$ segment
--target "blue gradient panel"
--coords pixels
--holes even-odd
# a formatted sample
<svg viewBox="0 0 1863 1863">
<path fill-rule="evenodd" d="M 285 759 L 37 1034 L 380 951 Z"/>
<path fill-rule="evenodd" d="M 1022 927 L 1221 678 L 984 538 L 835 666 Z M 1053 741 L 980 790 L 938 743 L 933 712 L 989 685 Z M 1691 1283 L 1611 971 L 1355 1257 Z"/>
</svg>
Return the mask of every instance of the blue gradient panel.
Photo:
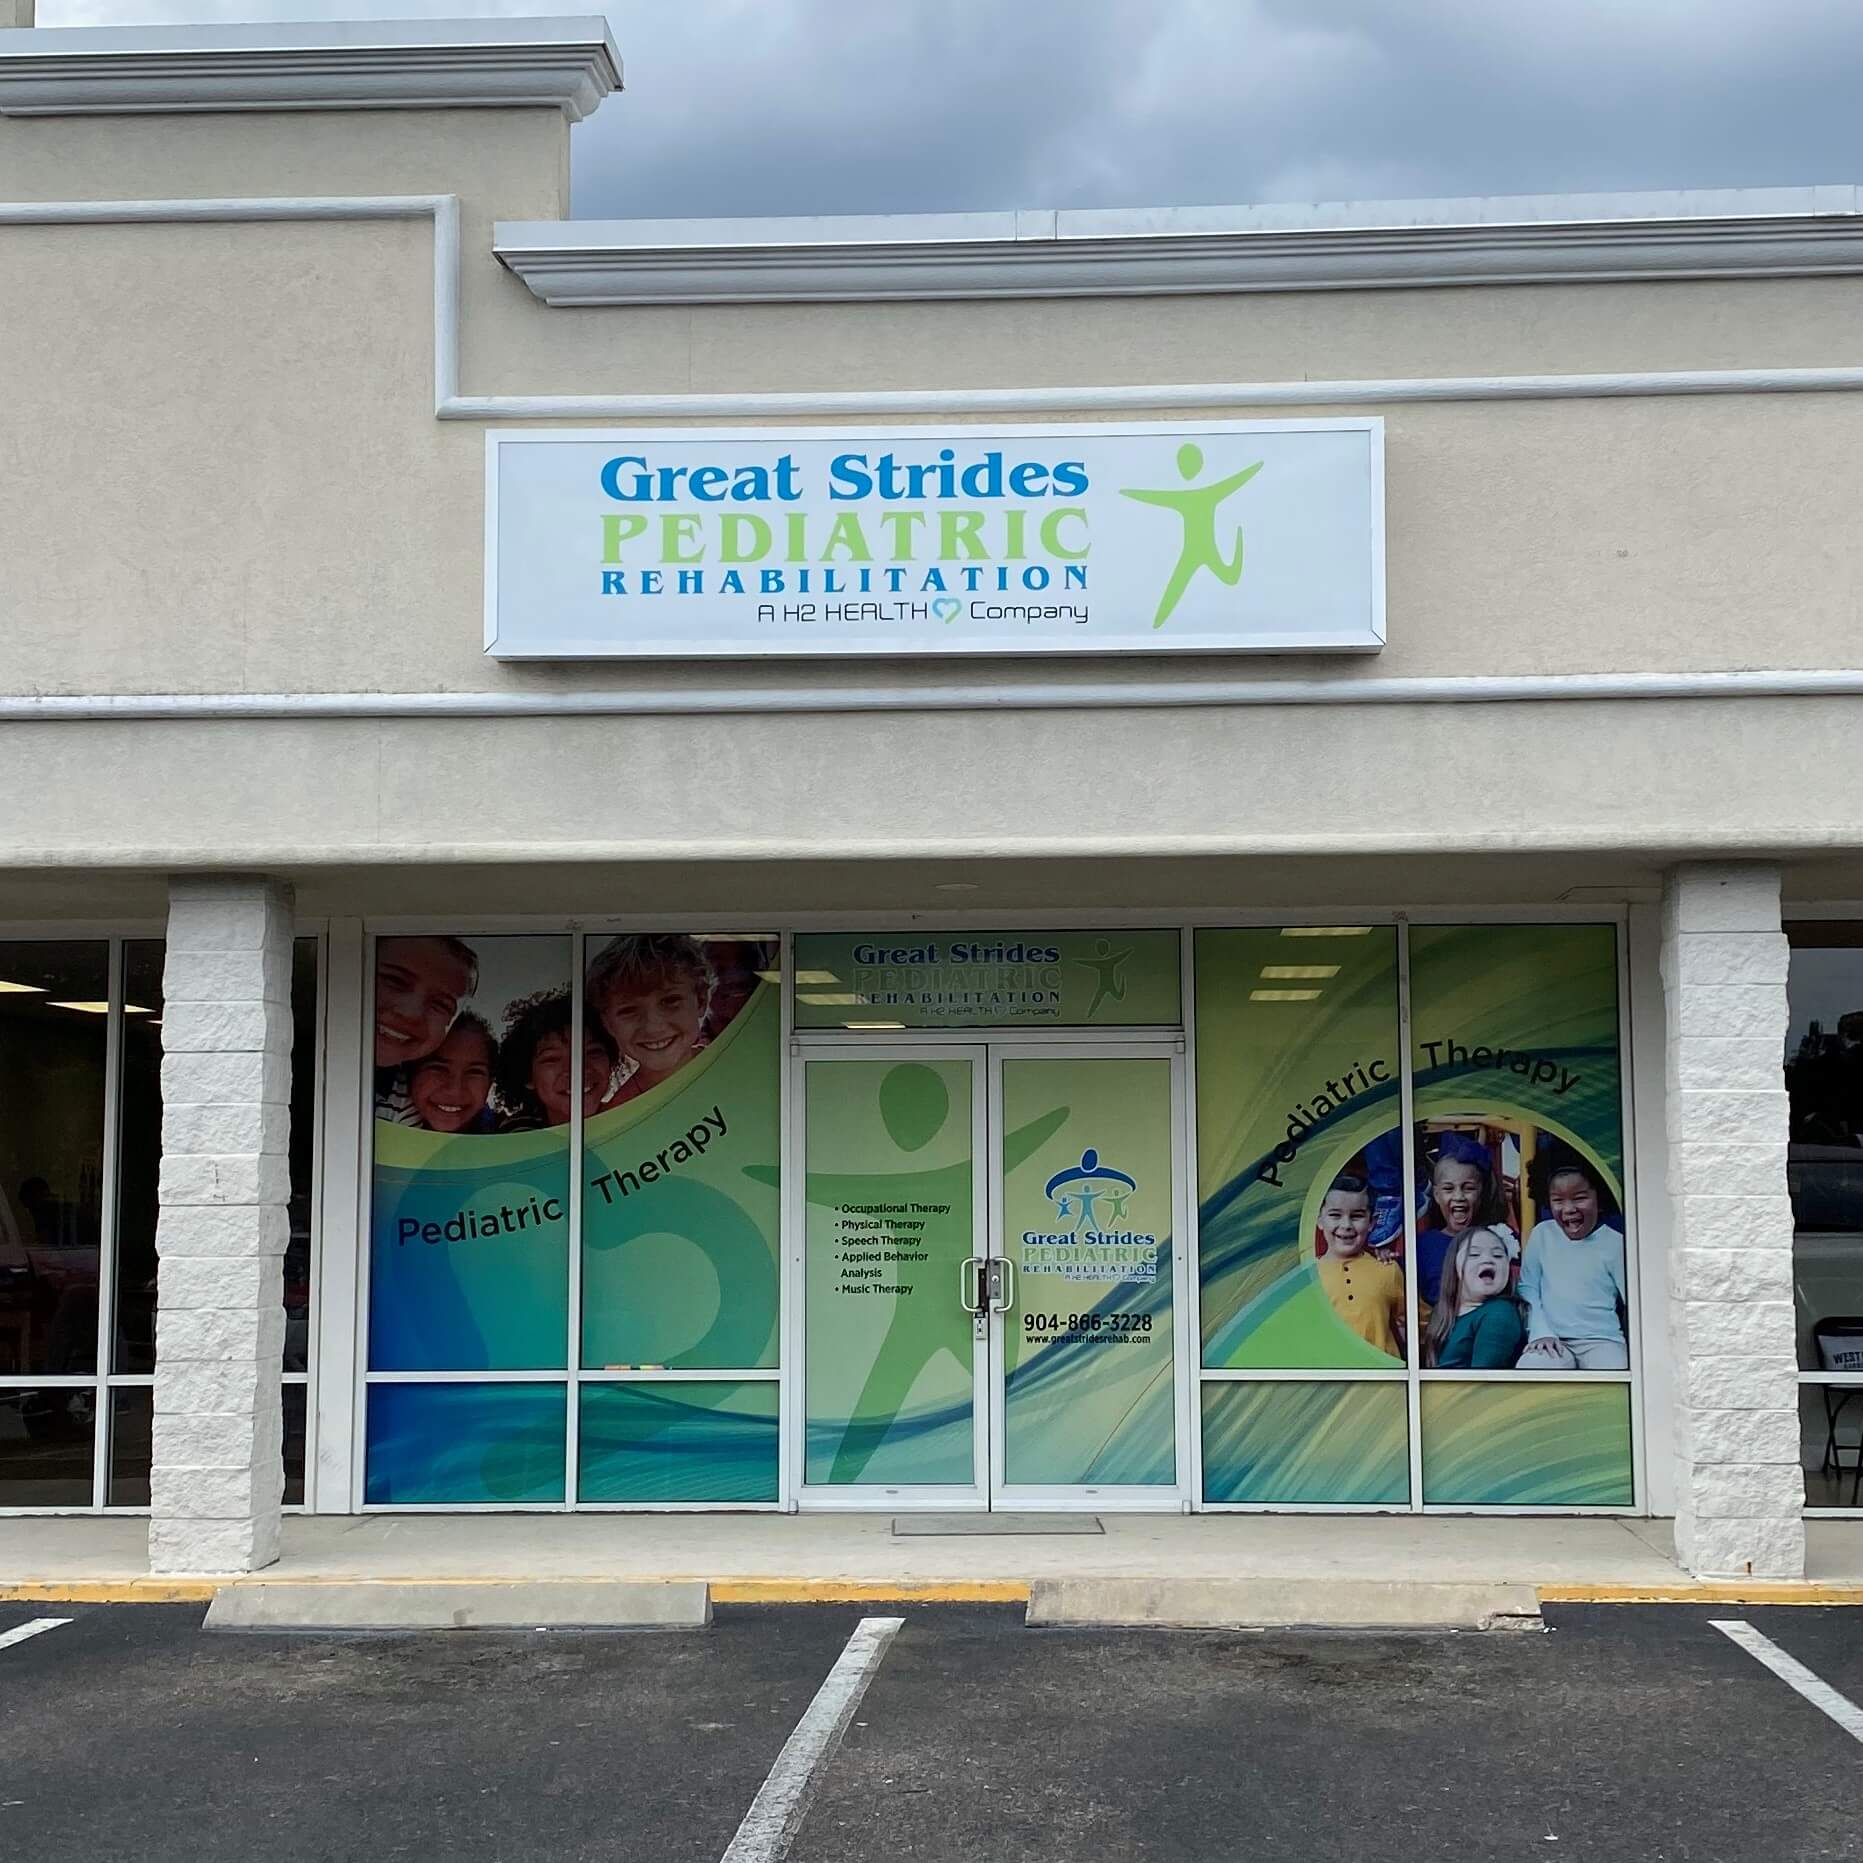
<svg viewBox="0 0 1863 1863">
<path fill-rule="evenodd" d="M 1424 1501 L 1444 1505 L 1628 1507 L 1634 1503 L 1630 1386 L 1617 1383 L 1425 1383 L 1421 1392 Z"/>
<path fill-rule="evenodd" d="M 366 1500 L 373 1505 L 485 1506 L 562 1502 L 565 1494 L 566 1396 L 562 1384 L 487 1383 L 373 1384 L 367 1394 Z"/>
<path fill-rule="evenodd" d="M 579 1500 L 586 1503 L 670 1504 L 675 1503 L 743 1504 L 776 1502 L 779 1482 L 778 1383 L 763 1381 L 639 1383 L 583 1386 L 581 1394 Z"/>
<path fill-rule="evenodd" d="M 1405 1388 L 1401 1382 L 1205 1382 L 1201 1389 L 1203 1441 L 1203 1498 L 1207 1504 L 1404 1506 L 1410 1500 Z"/>
</svg>

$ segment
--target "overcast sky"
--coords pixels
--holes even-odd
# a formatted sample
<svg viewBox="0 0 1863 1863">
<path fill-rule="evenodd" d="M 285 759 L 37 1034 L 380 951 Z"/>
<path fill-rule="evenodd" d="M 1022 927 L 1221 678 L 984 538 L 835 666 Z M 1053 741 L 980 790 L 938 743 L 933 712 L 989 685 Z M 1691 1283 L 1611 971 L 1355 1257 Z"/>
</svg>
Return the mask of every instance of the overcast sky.
<svg viewBox="0 0 1863 1863">
<path fill-rule="evenodd" d="M 584 217 L 887 212 L 1019 207 L 1214 204 L 1863 181 L 1863 4 L 1858 0 L 634 0 L 610 16 L 628 85 L 575 133 L 575 213 Z M 484 5 L 231 0 L 39 0 L 41 25 L 263 18 L 396 17 L 545 10 Z"/>
</svg>

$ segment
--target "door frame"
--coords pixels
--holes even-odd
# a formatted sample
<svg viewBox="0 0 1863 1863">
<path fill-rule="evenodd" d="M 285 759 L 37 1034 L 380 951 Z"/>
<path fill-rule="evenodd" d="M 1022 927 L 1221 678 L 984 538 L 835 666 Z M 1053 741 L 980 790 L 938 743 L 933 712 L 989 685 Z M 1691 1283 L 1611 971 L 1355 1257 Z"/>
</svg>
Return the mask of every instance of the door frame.
<svg viewBox="0 0 1863 1863">
<path fill-rule="evenodd" d="M 807 1067 L 814 1062 L 967 1061 L 971 1067 L 972 1243 L 989 1235 L 990 1161 L 987 1118 L 988 1052 L 985 1042 L 972 1038 L 963 1042 L 869 1041 L 813 1041 L 792 1045 L 791 1154 L 787 1171 L 789 1311 L 783 1452 L 788 1492 L 802 1512 L 988 1511 L 989 1503 L 989 1433 L 991 1358 L 988 1338 L 973 1327 L 973 1478 L 971 1484 L 809 1484 L 806 1479 L 807 1383 Z"/>
<path fill-rule="evenodd" d="M 791 1036 L 789 1059 L 791 1117 L 785 1173 L 787 1310 L 782 1443 L 784 1490 L 794 1508 L 808 1512 L 1014 1511 L 1183 1513 L 1192 1509 L 1198 1324 L 1191 1227 L 1188 1066 L 1185 1037 L 1179 1030 L 1124 1029 L 1113 1031 L 915 1031 L 862 1036 L 833 1031 Z M 1064 1059 L 1159 1058 L 1171 1063 L 1173 1406 L 1176 1480 L 1170 1488 L 1105 1485 L 1015 1488 L 1000 1480 L 1005 1379 L 1001 1315 L 990 1315 L 984 1335 L 975 1339 L 972 1485 L 811 1484 L 806 1481 L 807 1375 L 807 1066 L 813 1061 L 967 1060 L 972 1068 L 973 1236 L 983 1257 L 1002 1256 L 1000 1145 L 1002 1061 L 1017 1058 Z"/>
<path fill-rule="evenodd" d="M 1012 1036 L 987 1042 L 989 1096 L 987 1181 L 989 1194 L 988 1255 L 997 1259 L 1006 1253 L 1001 1146 L 1005 1128 L 1002 1107 L 1002 1066 L 1016 1060 L 1068 1060 L 1159 1059 L 1168 1063 L 1170 1087 L 1170 1231 L 1172 1247 L 1172 1376 L 1175 1480 L 1171 1485 L 1090 1484 L 1014 1486 L 1006 1480 L 1005 1403 L 1007 1391 L 1004 1310 L 991 1312 L 989 1347 L 989 1505 L 993 1511 L 1183 1513 L 1191 1510 L 1192 1476 L 1191 1429 L 1199 1330 L 1194 1303 L 1188 1172 L 1188 1091 L 1186 1046 L 1182 1037 L 1105 1039 L 1102 1035 L 1074 1032 L 1070 1038 Z"/>
</svg>

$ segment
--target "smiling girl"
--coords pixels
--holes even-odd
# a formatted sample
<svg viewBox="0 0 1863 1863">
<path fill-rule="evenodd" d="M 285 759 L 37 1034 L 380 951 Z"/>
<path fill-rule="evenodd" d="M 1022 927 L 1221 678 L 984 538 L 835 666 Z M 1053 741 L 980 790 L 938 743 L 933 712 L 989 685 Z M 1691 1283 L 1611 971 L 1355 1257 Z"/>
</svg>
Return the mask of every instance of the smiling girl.
<svg viewBox="0 0 1863 1863">
<path fill-rule="evenodd" d="M 1519 1259 L 1519 1244 L 1506 1220 L 1505 1206 L 1487 1147 L 1481 1141 L 1465 1133 L 1452 1131 L 1439 1134 L 1436 1153 L 1429 1170 L 1430 1211 L 1438 1226 L 1424 1230 L 1418 1235 L 1419 1300 L 1433 1308 L 1442 1290 L 1453 1238 L 1461 1231 L 1476 1228 L 1490 1230 L 1504 1241 L 1511 1261 Z"/>
<path fill-rule="evenodd" d="M 1521 1360 L 1522 1368 L 1604 1370 L 1629 1368 L 1624 1319 L 1627 1308 L 1625 1239 L 1621 1231 L 1603 1219 L 1609 1195 L 1597 1170 L 1573 1151 L 1557 1156 L 1546 1178 L 1550 1217 L 1537 1224 L 1529 1235 L 1520 1278 L 1520 1294 L 1527 1307 L 1529 1342 Z"/>
<path fill-rule="evenodd" d="M 486 1021 L 470 1011 L 459 1013 L 440 1046 L 410 1069 L 409 1095 L 413 1109 L 425 1130 L 446 1133 L 491 1131 L 496 1123 L 488 1104 L 496 1065 L 496 1045 Z"/>
</svg>

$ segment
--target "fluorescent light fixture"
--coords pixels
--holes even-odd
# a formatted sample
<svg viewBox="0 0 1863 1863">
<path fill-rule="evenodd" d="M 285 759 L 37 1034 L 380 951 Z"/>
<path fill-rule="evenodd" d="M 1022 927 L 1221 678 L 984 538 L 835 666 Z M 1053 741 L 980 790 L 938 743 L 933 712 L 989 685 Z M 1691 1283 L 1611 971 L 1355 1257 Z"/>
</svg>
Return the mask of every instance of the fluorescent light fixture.
<svg viewBox="0 0 1863 1863">
<path fill-rule="evenodd" d="M 844 1025 L 847 1029 L 870 1030 L 902 1030 L 905 1026 L 902 1022 L 892 1021 L 847 1021 Z"/>
<path fill-rule="evenodd" d="M 1284 937 L 1357 937 L 1369 935 L 1376 928 L 1369 926 L 1299 926 L 1281 928 L 1280 935 Z"/>
<path fill-rule="evenodd" d="M 1324 993 L 1317 989 L 1252 989 L 1249 1000 L 1265 1002 L 1299 1002 L 1318 1000 Z"/>
<path fill-rule="evenodd" d="M 48 1005 L 81 1013 L 101 1015 L 107 1014 L 110 1006 L 107 1001 L 89 1000 L 64 1000 L 48 998 Z M 125 1002 L 123 1006 L 125 1014 L 149 1016 L 153 1013 L 149 1008 Z"/>
<path fill-rule="evenodd" d="M 835 972 L 823 970 L 800 969 L 795 974 L 795 982 L 799 985 L 832 985 L 840 980 Z M 758 970 L 754 973 L 761 981 L 772 984 L 781 984 L 783 977 L 781 970 Z"/>
<path fill-rule="evenodd" d="M 866 1004 L 870 999 L 858 993 L 821 993 L 799 992 L 798 1001 L 804 1004 L 816 1006 L 858 1006 Z"/>
<path fill-rule="evenodd" d="M 0 979 L 0 993 L 46 994 L 42 987 Z"/>
<path fill-rule="evenodd" d="M 948 881 L 934 883 L 934 890 L 947 893 L 956 893 L 973 892 L 979 890 L 979 883 L 960 881 Z"/>
<path fill-rule="evenodd" d="M 1272 980 L 1323 980 L 1337 976 L 1343 967 L 1339 965 L 1271 965 L 1263 966 L 1260 974 L 1262 978 Z"/>
</svg>

